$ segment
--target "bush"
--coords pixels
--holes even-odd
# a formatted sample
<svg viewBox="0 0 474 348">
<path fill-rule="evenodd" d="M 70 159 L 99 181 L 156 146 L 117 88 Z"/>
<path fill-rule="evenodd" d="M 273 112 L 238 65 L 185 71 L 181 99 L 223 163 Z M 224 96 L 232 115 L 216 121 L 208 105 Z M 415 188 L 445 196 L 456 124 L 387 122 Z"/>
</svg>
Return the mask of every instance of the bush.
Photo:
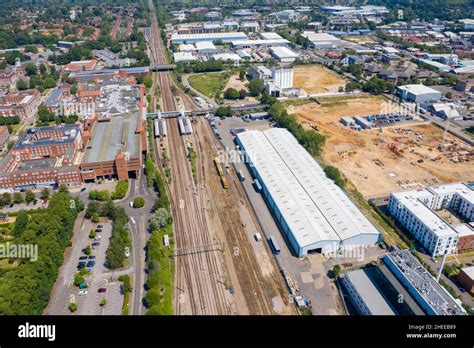
<svg viewBox="0 0 474 348">
<path fill-rule="evenodd" d="M 224 93 L 224 98 L 226 99 L 235 100 L 240 98 L 240 92 L 233 88 L 228 88 Z"/>
<path fill-rule="evenodd" d="M 231 107 L 229 106 L 220 106 L 216 111 L 216 116 L 223 117 L 229 117 L 233 116 L 234 113 Z"/>
<path fill-rule="evenodd" d="M 127 193 L 129 185 L 128 181 L 124 180 L 120 180 L 122 181 L 119 181 L 116 187 L 114 192 L 112 192 L 111 197 L 111 199 L 115 200 L 119 199 L 123 199 Z"/>
<path fill-rule="evenodd" d="M 69 307 L 69 309 L 72 313 L 76 311 L 77 309 L 77 303 L 74 302 L 70 302 L 68 309 Z"/>
<path fill-rule="evenodd" d="M 85 281 L 84 277 L 79 273 L 77 273 L 74 278 L 74 282 L 73 282 L 75 286 L 78 286 Z"/>
<path fill-rule="evenodd" d="M 145 201 L 143 197 L 139 196 L 137 198 L 136 196 L 134 200 L 133 201 L 133 207 L 136 208 L 140 208 L 144 207 L 145 203 Z"/>
<path fill-rule="evenodd" d="M 92 239 L 96 237 L 96 235 L 97 235 L 95 230 L 94 229 L 90 231 L 89 238 L 90 238 Z"/>
<path fill-rule="evenodd" d="M 342 188 L 344 188 L 346 184 L 346 180 L 342 175 L 338 168 L 331 166 L 326 166 L 324 169 L 324 171 L 329 178 L 333 180 L 336 184 Z"/>
</svg>

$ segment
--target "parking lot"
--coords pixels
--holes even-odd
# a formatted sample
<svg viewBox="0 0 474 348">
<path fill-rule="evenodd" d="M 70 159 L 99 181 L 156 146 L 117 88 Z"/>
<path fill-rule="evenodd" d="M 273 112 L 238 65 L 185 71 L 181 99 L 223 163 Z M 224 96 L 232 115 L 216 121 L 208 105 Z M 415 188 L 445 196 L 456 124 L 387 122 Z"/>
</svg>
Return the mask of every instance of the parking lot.
<svg viewBox="0 0 474 348">
<path fill-rule="evenodd" d="M 73 314 L 84 315 L 99 315 L 103 314 L 114 315 L 120 315 L 122 311 L 123 296 L 120 292 L 120 283 L 116 280 L 118 276 L 105 267 L 106 252 L 110 241 L 112 227 L 111 222 L 104 218 L 97 225 L 86 219 L 77 219 L 71 248 L 66 252 L 65 261 L 60 270 L 60 274 L 53 290 L 50 303 L 46 310 L 46 314 L 66 315 L 71 313 L 68 308 L 70 302 L 77 302 L 77 311 Z M 84 276 L 85 282 L 80 288 L 74 285 L 74 278 L 81 267 L 89 270 L 88 274 Z M 89 238 L 89 234 L 92 229 L 96 230 L 96 239 Z M 84 251 L 89 244 L 91 248 L 91 255 L 87 256 Z M 106 305 L 100 307 L 100 303 L 103 299 L 107 301 Z M 99 289 L 106 289 L 105 291 L 99 293 Z"/>
</svg>

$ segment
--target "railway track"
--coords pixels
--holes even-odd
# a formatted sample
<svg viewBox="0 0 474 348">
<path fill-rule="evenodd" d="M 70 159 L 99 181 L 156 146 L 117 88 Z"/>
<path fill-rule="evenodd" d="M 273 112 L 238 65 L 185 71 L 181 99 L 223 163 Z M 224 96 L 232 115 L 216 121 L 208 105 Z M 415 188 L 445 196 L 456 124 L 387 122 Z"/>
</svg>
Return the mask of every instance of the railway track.
<svg viewBox="0 0 474 348">
<path fill-rule="evenodd" d="M 244 204 L 244 193 L 240 191 L 240 183 L 236 179 L 235 173 L 231 170 L 231 175 L 226 177 L 231 184 L 229 190 L 224 190 L 215 170 L 213 159 L 218 152 L 223 150 L 215 140 L 209 126 L 205 120 L 198 119 L 198 124 L 195 128 L 199 134 L 198 141 L 198 150 L 200 166 L 199 171 L 200 181 L 208 183 L 207 193 L 212 197 L 212 201 L 216 203 L 214 207 L 223 227 L 228 247 L 234 258 L 234 263 L 239 280 L 250 314 L 274 314 L 272 301 L 272 297 L 279 293 L 284 299 L 286 295 L 281 279 L 276 273 L 272 272 L 271 279 L 266 280 L 262 273 L 238 211 L 238 204 Z M 269 287 L 276 291 L 273 296 Z M 236 196 L 241 201 L 236 203 Z M 257 226 L 256 221 L 252 222 Z"/>
<path fill-rule="evenodd" d="M 227 299 L 228 295 L 225 282 L 225 270 L 217 249 L 207 252 L 195 253 L 179 256 L 175 259 L 176 271 L 176 293 L 174 297 L 174 306 L 176 314 L 232 314 L 230 303 Z M 193 181 L 184 141 L 179 132 L 176 120 L 170 119 L 167 126 L 170 157 L 170 164 L 172 175 L 172 181 L 168 186 L 174 222 L 174 231 L 176 248 L 189 248 L 216 243 L 217 241 L 212 238 L 202 209 L 194 193 L 196 192 Z M 176 110 L 176 100 L 172 91 L 173 81 L 169 72 L 156 72 L 154 78 L 155 83 L 161 87 L 161 110 L 166 111 Z M 149 0 L 150 13 L 152 21 L 151 53 L 153 64 L 165 64 L 166 60 L 157 21 L 153 1 Z M 188 107 L 193 105 L 192 101 L 183 93 L 179 92 L 183 103 Z M 155 157 L 159 158 L 157 141 Z"/>
</svg>

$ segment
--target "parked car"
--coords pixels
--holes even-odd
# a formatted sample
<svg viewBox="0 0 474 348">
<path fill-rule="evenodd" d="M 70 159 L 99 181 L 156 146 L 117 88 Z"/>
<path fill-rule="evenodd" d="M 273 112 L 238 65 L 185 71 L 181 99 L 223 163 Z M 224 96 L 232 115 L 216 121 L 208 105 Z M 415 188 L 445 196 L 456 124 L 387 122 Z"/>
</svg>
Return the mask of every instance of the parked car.
<svg viewBox="0 0 474 348">
<path fill-rule="evenodd" d="M 96 259 L 96 256 L 92 255 L 88 257 L 90 258 L 88 259 Z"/>
<path fill-rule="evenodd" d="M 79 284 L 79 289 L 84 289 L 88 288 L 88 284 L 84 281 L 83 282 Z"/>
<path fill-rule="evenodd" d="M 86 188 L 84 187 L 82 188 L 81 188 L 80 192 L 82 192 L 86 191 Z"/>
<path fill-rule="evenodd" d="M 79 296 L 82 296 L 87 295 L 88 291 L 87 293 L 87 290 L 80 290 L 79 292 Z"/>
<path fill-rule="evenodd" d="M 95 242 L 91 244 L 93 246 L 91 247 L 96 247 L 100 246 L 100 243 L 99 242 Z"/>
<path fill-rule="evenodd" d="M 81 256 L 80 255 L 79 260 L 86 260 L 87 258 L 87 256 L 83 256 L 85 255 Z"/>
<path fill-rule="evenodd" d="M 102 231 L 102 229 L 96 229 L 96 231 L 95 229 L 96 233 L 101 233 Z"/>
<path fill-rule="evenodd" d="M 88 261 L 86 267 L 91 268 L 95 266 L 95 261 Z"/>
<path fill-rule="evenodd" d="M 97 224 L 97 228 L 103 228 L 103 225 L 99 224 L 98 226 Z"/>
<path fill-rule="evenodd" d="M 99 288 L 98 291 L 100 293 L 104 293 L 108 290 L 105 288 Z"/>
<path fill-rule="evenodd" d="M 77 266 L 78 269 L 81 269 L 86 267 L 86 262 L 79 262 Z"/>
</svg>

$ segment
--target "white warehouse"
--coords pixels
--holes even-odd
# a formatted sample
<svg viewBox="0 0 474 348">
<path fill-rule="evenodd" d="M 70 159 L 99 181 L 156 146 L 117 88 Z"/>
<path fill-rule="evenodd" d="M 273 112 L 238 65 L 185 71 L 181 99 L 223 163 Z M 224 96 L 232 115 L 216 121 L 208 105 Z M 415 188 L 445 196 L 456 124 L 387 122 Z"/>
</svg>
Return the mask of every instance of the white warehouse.
<svg viewBox="0 0 474 348">
<path fill-rule="evenodd" d="M 469 222 L 474 221 L 474 191 L 467 186 L 461 183 L 450 184 L 435 186 L 420 190 L 396 192 L 391 194 L 388 208 L 392 216 L 396 219 L 434 256 L 442 255 L 446 252 L 451 253 L 455 252 L 459 238 L 463 233 L 464 229 L 462 224 L 458 226 L 452 226 L 436 213 L 437 210 L 448 208 L 456 212 L 465 220 Z"/>
<path fill-rule="evenodd" d="M 282 63 L 292 63 L 300 56 L 288 48 L 286 47 L 271 47 L 270 50 L 271 54 L 276 58 Z"/>
<path fill-rule="evenodd" d="M 310 252 L 334 253 L 339 250 L 371 246 L 379 240 L 380 234 L 368 220 L 337 185 L 327 177 L 323 170 L 310 155 L 286 129 L 278 128 L 273 128 L 263 131 L 246 131 L 238 134 L 237 141 L 246 155 L 246 161 L 254 178 L 258 179 L 262 187 L 262 193 L 266 201 L 281 229 L 289 241 L 296 255 L 300 257 Z"/>
</svg>

